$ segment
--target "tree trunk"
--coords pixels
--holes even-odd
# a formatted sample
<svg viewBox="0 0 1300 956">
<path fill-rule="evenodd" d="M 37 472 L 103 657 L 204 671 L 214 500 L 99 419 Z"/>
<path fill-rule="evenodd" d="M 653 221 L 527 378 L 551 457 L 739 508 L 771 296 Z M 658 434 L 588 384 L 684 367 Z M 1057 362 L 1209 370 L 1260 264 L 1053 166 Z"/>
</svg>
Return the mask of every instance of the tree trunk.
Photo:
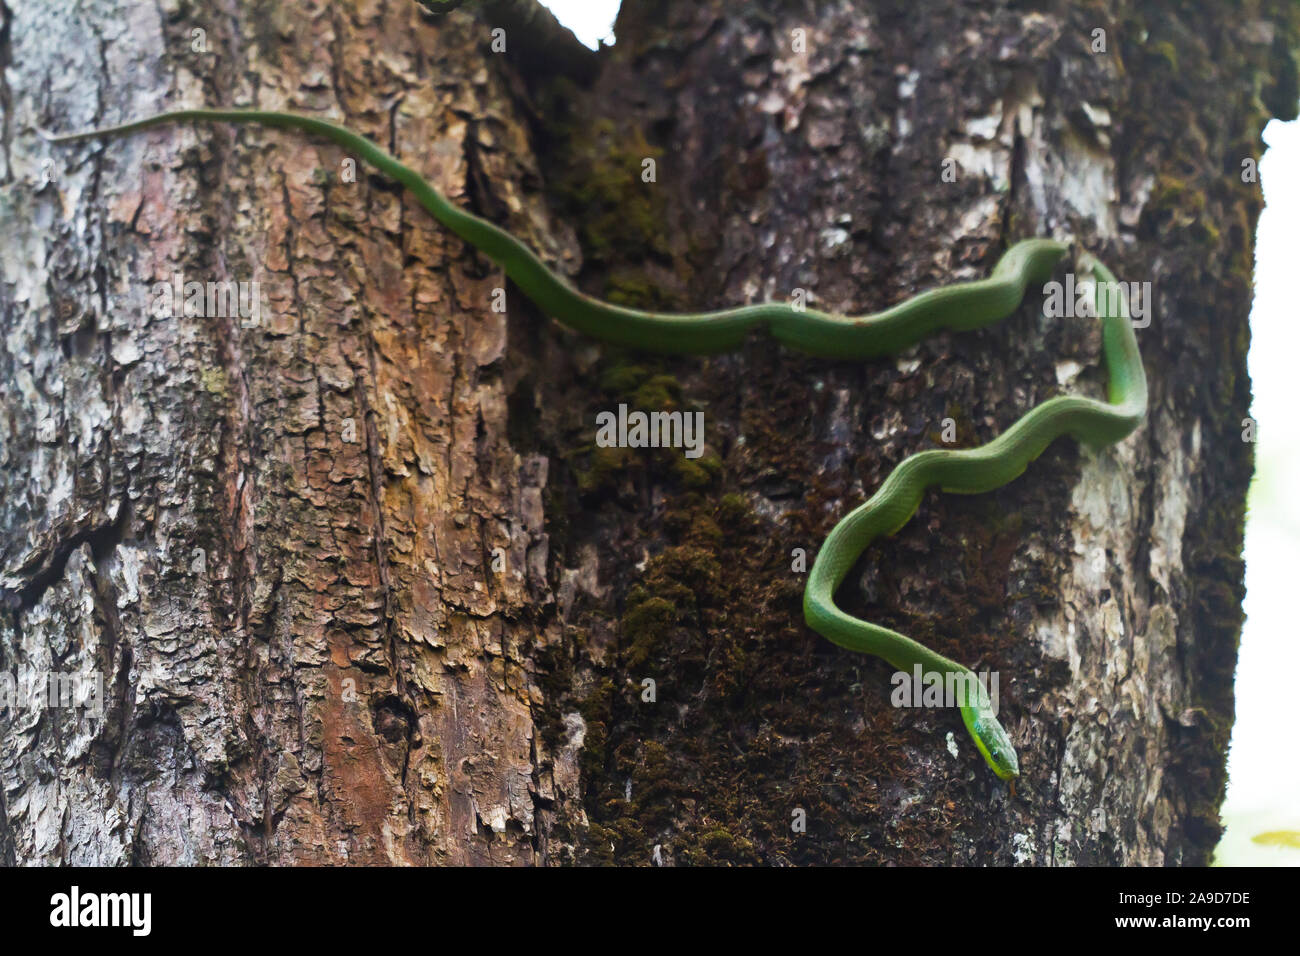
<svg viewBox="0 0 1300 956">
<path fill-rule="evenodd" d="M 1285 2 L 1198 4 L 1196 15 L 1131 1 L 1034 9 L 949 2 L 922 17 L 914 4 L 628 2 L 597 72 L 530 17 L 511 21 L 499 56 L 490 31 L 512 2 L 432 17 L 410 0 L 154 5 L 98 0 L 70 15 L 55 4 L 0 5 L 2 425 L 0 429 L 0 668 L 13 677 L 82 674 L 103 694 L 76 707 L 0 706 L 0 859 L 8 863 L 1204 863 L 1217 839 L 1242 592 L 1241 533 L 1252 446 L 1241 438 L 1257 184 L 1242 179 L 1269 113 L 1293 114 L 1297 16 Z M 987 441 L 1053 393 L 1105 394 L 1096 327 L 1043 316 L 1038 289 L 1010 320 L 981 332 L 936 335 L 895 358 L 863 362 L 813 360 L 757 334 L 735 355 L 661 359 L 604 347 L 559 328 L 392 183 L 309 137 L 251 127 L 170 127 L 118 141 L 51 148 L 36 129 L 79 130 L 172 107 L 228 104 L 325 114 L 385 145 L 455 201 L 510 229 L 594 294 L 645 307 L 692 310 L 806 294 L 824 310 L 869 313 L 930 286 L 985 275 L 1007 242 L 1042 234 L 1073 239 L 1155 293 L 1149 326 L 1137 332 L 1152 390 L 1147 424 L 1119 446 L 1091 451 L 1061 440 L 1012 485 L 978 498 L 931 494 L 900 534 L 871 548 L 841 595 L 847 606 L 1000 678 L 1003 717 L 1019 749 L 1023 775 L 1013 799 L 976 756 L 954 711 L 891 708 L 889 666 L 835 647 L 802 625 L 799 561 L 910 452 Z M 705 412 L 707 452 L 596 448 L 595 414 L 620 406 Z M 220 308 L 227 282 L 246 308 Z"/>
</svg>

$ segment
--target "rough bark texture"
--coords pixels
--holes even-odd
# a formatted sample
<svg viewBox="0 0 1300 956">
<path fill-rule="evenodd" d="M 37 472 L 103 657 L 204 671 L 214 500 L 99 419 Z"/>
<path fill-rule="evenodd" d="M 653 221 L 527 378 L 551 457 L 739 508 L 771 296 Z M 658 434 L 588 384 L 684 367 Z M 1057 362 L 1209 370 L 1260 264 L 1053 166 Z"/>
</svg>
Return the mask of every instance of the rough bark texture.
<svg viewBox="0 0 1300 956">
<path fill-rule="evenodd" d="M 1239 178 L 1269 113 L 1294 113 L 1297 25 L 1291 4 L 1018 4 L 745 3 L 629 0 L 593 86 L 538 71 L 539 59 L 492 54 L 487 13 L 430 18 L 406 0 L 141 4 L 92 0 L 75 11 L 1 3 L 0 374 L 5 418 L 0 423 L 0 667 L 103 673 L 108 701 L 102 720 L 71 710 L 0 709 L 0 860 L 22 863 L 813 863 L 1199 863 L 1217 841 L 1242 585 L 1241 530 L 1251 446 L 1240 440 L 1250 394 L 1245 359 L 1257 186 Z M 1139 334 L 1152 389 L 1149 423 L 1120 447 L 1092 453 L 1061 441 L 1012 486 L 982 498 L 928 497 L 911 525 L 871 550 L 843 595 L 849 606 L 1001 676 L 1004 719 L 1019 746 L 1024 776 L 1014 800 L 974 755 L 954 712 L 892 709 L 887 665 L 837 649 L 803 626 L 792 549 L 813 553 L 834 521 L 953 418 L 963 445 L 987 440 L 1052 393 L 1103 391 L 1095 327 L 1041 317 L 1036 298 L 996 329 L 935 337 L 891 361 L 841 363 L 802 358 L 757 335 L 734 356 L 661 360 L 600 347 L 559 329 L 507 289 L 507 312 L 492 310 L 500 272 L 439 228 L 392 184 L 363 170 L 349 183 L 341 150 L 277 131 L 184 128 L 54 151 L 35 135 L 205 102 L 323 112 L 387 145 L 450 196 L 513 230 L 594 293 L 642 305 L 699 308 L 810 292 L 823 309 L 870 312 L 936 283 L 984 275 L 1006 241 L 1045 233 L 1079 239 L 1126 279 L 1154 283 L 1153 322 Z M 594 448 L 594 413 L 620 404 L 705 411 L 709 454 Z M 176 275 L 261 283 L 262 318 L 151 316 L 152 290 Z"/>
</svg>

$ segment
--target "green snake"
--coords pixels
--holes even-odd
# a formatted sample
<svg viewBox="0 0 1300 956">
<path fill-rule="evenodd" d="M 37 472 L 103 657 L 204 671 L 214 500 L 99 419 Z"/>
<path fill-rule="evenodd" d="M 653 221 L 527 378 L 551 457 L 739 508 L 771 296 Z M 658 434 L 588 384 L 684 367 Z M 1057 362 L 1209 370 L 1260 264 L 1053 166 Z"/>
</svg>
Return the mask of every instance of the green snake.
<svg viewBox="0 0 1300 956">
<path fill-rule="evenodd" d="M 1026 239 L 1007 249 L 988 278 L 930 290 L 883 311 L 859 317 L 839 316 L 775 301 L 704 313 L 674 314 L 644 311 L 603 302 L 582 292 L 548 268 L 533 251 L 507 231 L 452 204 L 416 172 L 361 135 L 322 119 L 277 111 L 192 109 L 169 112 L 113 127 L 49 138 L 56 143 L 122 135 L 160 125 L 187 121 L 249 123 L 316 133 L 347 149 L 407 188 L 438 222 L 497 263 L 516 286 L 543 311 L 577 331 L 607 343 L 665 353 L 709 354 L 736 349 L 752 328 L 763 326 L 781 343 L 815 356 L 862 359 L 897 352 L 937 329 L 966 330 L 991 324 L 1018 309 L 1029 285 L 1045 283 L 1068 246 L 1048 239 Z M 903 460 L 868 501 L 849 513 L 833 528 L 816 557 L 805 588 L 803 606 L 807 625 L 842 647 L 881 657 L 897 669 L 956 676 L 962 719 L 980 753 L 999 778 L 1014 781 L 1020 768 L 1012 741 L 996 717 L 987 692 L 969 669 L 900 634 L 851 616 L 837 607 L 833 596 L 863 551 L 876 537 L 896 533 L 916 511 L 927 487 L 968 494 L 987 492 L 1015 479 L 1056 437 L 1067 434 L 1095 446 L 1118 442 L 1138 426 L 1146 410 L 1146 381 L 1132 325 L 1112 274 L 1091 256 L 1083 256 L 1083 268 L 1095 284 L 1095 313 L 1102 321 L 1103 353 L 1108 372 L 1108 402 L 1076 396 L 1054 397 L 1033 408 L 996 439 L 974 449 L 922 451 Z"/>
</svg>

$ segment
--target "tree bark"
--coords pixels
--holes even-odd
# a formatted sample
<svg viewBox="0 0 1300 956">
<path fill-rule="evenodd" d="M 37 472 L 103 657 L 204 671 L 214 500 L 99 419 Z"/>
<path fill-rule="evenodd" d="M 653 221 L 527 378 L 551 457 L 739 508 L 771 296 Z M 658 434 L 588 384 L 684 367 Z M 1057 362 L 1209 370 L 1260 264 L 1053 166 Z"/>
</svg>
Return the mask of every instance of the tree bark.
<svg viewBox="0 0 1300 956">
<path fill-rule="evenodd" d="M 13 675 L 79 672 L 102 678 L 103 708 L 0 707 L 0 859 L 8 863 L 633 863 L 1204 863 L 1217 840 L 1242 592 L 1241 533 L 1252 446 L 1241 437 L 1250 397 L 1245 363 L 1257 185 L 1241 179 L 1269 113 L 1293 116 L 1299 22 L 1288 3 L 1198 3 L 1195 14 L 1130 0 L 1094 5 L 880 4 L 628 0 L 599 71 L 548 66 L 546 30 L 509 27 L 504 56 L 492 50 L 493 6 L 432 17 L 410 0 L 150 5 L 94 0 L 72 16 L 50 4 L 0 5 L 2 425 L 0 429 L 0 668 Z M 929 286 L 985 275 L 1006 243 L 1036 234 L 1071 238 L 1155 293 L 1150 326 L 1138 332 L 1152 391 L 1147 424 L 1121 445 L 1097 451 L 1060 441 L 1012 485 L 974 499 L 932 494 L 900 534 L 871 548 L 841 595 L 848 607 L 1000 677 L 1002 710 L 1024 772 L 1014 798 L 982 765 L 954 712 L 890 707 L 890 667 L 836 648 L 803 626 L 796 563 L 908 453 L 942 444 L 945 419 L 965 445 L 987 441 L 1053 393 L 1105 394 L 1098 332 L 1089 322 L 1044 318 L 1036 289 L 1016 316 L 987 331 L 936 335 L 892 360 L 812 360 L 756 334 L 734 355 L 661 359 L 594 345 L 539 315 L 488 261 L 437 226 L 408 195 L 331 147 L 288 132 L 189 126 L 56 150 L 37 137 L 187 105 L 229 104 L 325 114 L 385 145 L 450 197 L 511 230 L 594 294 L 647 307 L 692 310 L 808 293 L 818 308 L 873 312 Z M 596 448 L 594 414 L 619 406 L 704 411 L 708 453 Z M 156 299 L 176 279 L 257 284 L 259 315 L 158 315 Z"/>
</svg>

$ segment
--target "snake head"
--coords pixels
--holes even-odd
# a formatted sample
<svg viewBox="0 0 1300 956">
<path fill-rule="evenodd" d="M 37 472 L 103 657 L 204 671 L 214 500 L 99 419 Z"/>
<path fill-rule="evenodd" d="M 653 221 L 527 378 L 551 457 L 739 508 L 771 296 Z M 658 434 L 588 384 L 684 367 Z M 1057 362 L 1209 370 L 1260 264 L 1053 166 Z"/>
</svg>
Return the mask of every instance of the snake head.
<svg viewBox="0 0 1300 956">
<path fill-rule="evenodd" d="M 994 773 L 1002 780 L 1013 780 L 1019 776 L 1018 756 L 1009 736 L 988 706 L 962 706 L 961 711 L 963 720 L 978 749 Z"/>
</svg>

